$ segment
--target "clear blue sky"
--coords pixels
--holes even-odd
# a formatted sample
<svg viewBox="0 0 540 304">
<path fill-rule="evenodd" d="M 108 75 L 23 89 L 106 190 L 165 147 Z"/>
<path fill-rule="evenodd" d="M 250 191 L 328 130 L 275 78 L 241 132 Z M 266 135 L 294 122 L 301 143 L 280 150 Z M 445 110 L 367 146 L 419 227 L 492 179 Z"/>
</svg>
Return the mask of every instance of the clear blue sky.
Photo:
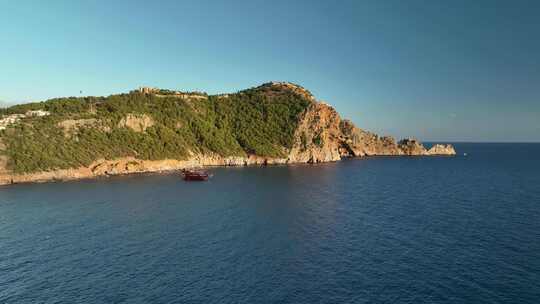
<svg viewBox="0 0 540 304">
<path fill-rule="evenodd" d="M 142 85 L 185 90 L 201 90 L 213 93 L 234 91 L 272 80 L 284 80 L 301 84 L 363 128 L 398 137 L 412 136 L 429 141 L 540 141 L 540 1 L 457 0 L 447 1 L 252 1 L 16 1 L 0 0 L 0 100 L 8 103 L 42 100 L 57 96 L 90 95 L 105 95 L 127 91 Z"/>
</svg>

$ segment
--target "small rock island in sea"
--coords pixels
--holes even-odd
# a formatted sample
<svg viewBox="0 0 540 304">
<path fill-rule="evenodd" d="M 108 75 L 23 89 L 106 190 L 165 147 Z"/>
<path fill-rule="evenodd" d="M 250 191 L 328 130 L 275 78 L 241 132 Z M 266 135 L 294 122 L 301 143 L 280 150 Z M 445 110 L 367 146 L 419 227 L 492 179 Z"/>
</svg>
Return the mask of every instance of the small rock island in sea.
<svg viewBox="0 0 540 304">
<path fill-rule="evenodd" d="M 230 94 L 210 95 L 198 92 L 182 92 L 151 88 L 141 88 L 132 92 L 104 97 L 80 97 L 58 98 L 42 102 L 17 105 L 0 110 L 0 184 L 76 179 L 110 175 L 174 170 L 198 166 L 231 166 L 326 162 L 337 161 L 345 157 L 360 157 L 378 155 L 456 155 L 452 145 L 436 144 L 428 150 L 419 142 L 413 139 L 405 139 L 397 142 L 391 137 L 382 137 L 358 128 L 349 120 L 343 120 L 331 106 L 317 100 L 309 91 L 298 85 L 286 82 L 270 82 L 257 87 Z"/>
</svg>

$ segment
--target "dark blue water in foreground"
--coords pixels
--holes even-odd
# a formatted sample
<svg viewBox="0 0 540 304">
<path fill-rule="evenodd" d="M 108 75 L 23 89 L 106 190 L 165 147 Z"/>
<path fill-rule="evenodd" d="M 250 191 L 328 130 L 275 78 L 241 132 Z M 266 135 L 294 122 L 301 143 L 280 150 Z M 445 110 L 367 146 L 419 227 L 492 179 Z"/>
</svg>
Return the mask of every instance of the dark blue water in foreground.
<svg viewBox="0 0 540 304">
<path fill-rule="evenodd" d="M 208 183 L 185 183 L 177 175 L 146 175 L 50 184 L 20 185 L 0 188 L 0 303 L 540 303 L 540 144 L 457 144 L 457 150 L 469 156 L 422 158 L 374 158 L 311 166 L 255 168 L 223 168 L 213 170 L 215 177 Z"/>
</svg>

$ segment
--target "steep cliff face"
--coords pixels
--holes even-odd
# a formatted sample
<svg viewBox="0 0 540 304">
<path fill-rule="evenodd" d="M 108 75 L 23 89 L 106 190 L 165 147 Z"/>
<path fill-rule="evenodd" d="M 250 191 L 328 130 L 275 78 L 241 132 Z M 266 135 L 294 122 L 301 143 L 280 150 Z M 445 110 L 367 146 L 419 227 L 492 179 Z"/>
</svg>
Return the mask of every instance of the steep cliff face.
<svg viewBox="0 0 540 304">
<path fill-rule="evenodd" d="M 311 163 L 335 161 L 339 160 L 341 157 L 340 149 L 342 140 L 341 141 L 342 134 L 339 127 L 340 123 L 340 118 L 337 112 L 333 108 L 321 103 L 315 102 L 300 116 L 300 122 L 294 136 L 294 143 L 288 158 L 290 162 Z"/>
<path fill-rule="evenodd" d="M 383 155 L 427 156 L 432 155 L 455 155 L 455 149 L 450 145 L 437 144 L 428 150 L 418 141 L 414 139 L 403 139 L 397 143 L 393 137 L 385 136 L 381 137 L 373 133 L 357 128 L 350 120 L 342 120 L 337 112 L 330 106 L 324 103 L 314 102 L 301 117 L 299 125 L 295 133 L 295 140 L 294 145 L 289 155 L 289 162 L 305 162 L 310 163 L 334 161 L 339 160 L 344 157 L 357 157 Z"/>
</svg>

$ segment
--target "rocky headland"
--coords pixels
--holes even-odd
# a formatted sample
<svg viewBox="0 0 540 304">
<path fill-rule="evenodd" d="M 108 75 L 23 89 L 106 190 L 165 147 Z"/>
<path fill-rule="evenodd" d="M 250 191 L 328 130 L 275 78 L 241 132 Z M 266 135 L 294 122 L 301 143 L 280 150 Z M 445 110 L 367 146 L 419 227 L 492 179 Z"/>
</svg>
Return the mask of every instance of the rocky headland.
<svg viewBox="0 0 540 304">
<path fill-rule="evenodd" d="M 310 92 L 300 86 L 285 82 L 271 82 L 258 87 L 231 94 L 210 96 L 200 93 L 196 94 L 145 88 L 127 94 L 105 97 L 70 100 L 56 100 L 4 109 L 3 117 L 18 117 L 6 120 L 5 129 L 0 131 L 0 184 L 68 180 L 125 174 L 168 171 L 201 166 L 236 166 L 331 162 L 350 157 L 389 156 L 451 156 L 457 153 L 449 144 L 436 144 L 428 149 L 415 139 L 396 140 L 388 136 L 381 136 L 358 128 L 351 121 L 343 119 L 332 106 L 316 100 Z M 25 115 L 29 111 L 41 111 L 41 115 Z M 29 141 L 28 137 L 37 138 L 41 142 Z"/>
</svg>

